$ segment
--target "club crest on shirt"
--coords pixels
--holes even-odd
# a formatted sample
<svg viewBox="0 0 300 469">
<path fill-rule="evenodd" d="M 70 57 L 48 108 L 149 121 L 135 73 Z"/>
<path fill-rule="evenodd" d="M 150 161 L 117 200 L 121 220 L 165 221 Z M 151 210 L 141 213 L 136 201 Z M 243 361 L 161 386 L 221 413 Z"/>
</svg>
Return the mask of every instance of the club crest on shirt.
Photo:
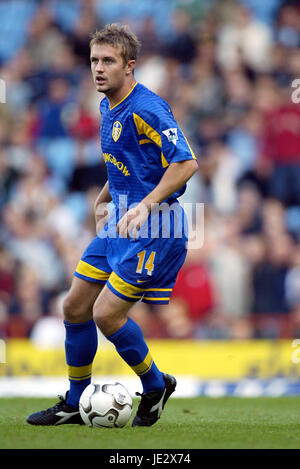
<svg viewBox="0 0 300 469">
<path fill-rule="evenodd" d="M 169 128 L 171 129 L 164 130 L 163 133 L 168 139 L 168 141 L 173 143 L 176 147 L 176 145 L 178 138 L 177 132 L 177 128 Z"/>
<path fill-rule="evenodd" d="M 115 121 L 112 128 L 112 136 L 114 141 L 115 141 L 116 143 L 119 138 L 122 131 L 122 125 L 119 121 Z"/>
</svg>

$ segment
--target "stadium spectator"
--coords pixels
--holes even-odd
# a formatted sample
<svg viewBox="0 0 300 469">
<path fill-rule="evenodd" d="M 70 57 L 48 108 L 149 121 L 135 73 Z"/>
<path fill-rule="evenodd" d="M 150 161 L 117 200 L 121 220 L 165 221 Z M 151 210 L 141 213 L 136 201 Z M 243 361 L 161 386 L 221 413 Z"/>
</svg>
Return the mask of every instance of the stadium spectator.
<svg viewBox="0 0 300 469">
<path fill-rule="evenodd" d="M 300 205 L 300 111 L 299 106 L 291 102 L 290 91 L 285 88 L 278 90 L 280 97 L 279 103 L 270 112 L 265 115 L 265 120 L 261 158 L 266 159 L 270 172 L 270 182 L 269 195 L 279 200 L 287 206 L 296 205 Z"/>
<path fill-rule="evenodd" d="M 299 335 L 300 150 L 299 105 L 291 102 L 291 82 L 300 76 L 299 7 L 295 2 L 242 0 L 147 2 L 117 0 L 60 2 L 19 1 L 0 4 L 2 27 L 0 34 L 0 76 L 6 83 L 6 103 L 0 105 L 0 337 L 29 336 L 35 321 L 53 312 L 58 297 L 70 282 L 77 259 L 95 232 L 94 220 L 89 216 L 95 197 L 107 177 L 99 141 L 99 98 L 95 93 L 89 70 L 89 33 L 109 22 L 127 22 L 141 38 L 144 45 L 135 77 L 169 102 L 176 118 L 197 153 L 200 169 L 190 182 L 181 202 L 205 203 L 205 236 L 200 258 L 196 250 L 191 250 L 174 291 L 173 300 L 163 315 L 146 306 L 136 305 L 136 319 L 141 318 L 146 337 L 219 338 L 279 337 Z"/>
<path fill-rule="evenodd" d="M 291 258 L 293 251 L 293 242 L 287 234 L 276 234 L 273 238 L 271 242 L 266 245 L 266 254 L 262 262 L 255 267 L 253 274 L 253 299 L 252 312 L 256 314 L 273 313 L 285 314 L 289 312 L 290 308 L 287 301 L 286 288 L 286 281 L 288 270 L 292 260 Z"/>
<path fill-rule="evenodd" d="M 172 57 L 184 64 L 189 63 L 193 60 L 196 54 L 196 41 L 191 31 L 191 18 L 189 14 L 185 11 L 181 9 L 175 11 L 173 18 L 173 37 L 167 47 L 166 54 L 170 57 Z"/>
<path fill-rule="evenodd" d="M 201 321 L 204 317 L 212 311 L 215 306 L 215 294 L 213 290 L 211 275 L 206 260 L 202 254 L 203 250 L 199 249 L 191 249 L 188 253 L 185 263 L 179 274 L 173 291 L 172 298 L 176 300 L 177 305 L 181 305 L 185 304 L 188 317 L 192 320 L 194 324 Z"/>
<path fill-rule="evenodd" d="M 271 31 L 268 25 L 258 21 L 253 16 L 251 10 L 241 4 L 236 6 L 232 12 L 232 21 L 224 25 L 220 32 L 217 53 L 217 58 L 223 68 L 236 69 L 242 63 L 247 67 L 256 72 L 269 72 L 270 68 L 270 53 L 272 41 L 271 36 Z"/>
</svg>

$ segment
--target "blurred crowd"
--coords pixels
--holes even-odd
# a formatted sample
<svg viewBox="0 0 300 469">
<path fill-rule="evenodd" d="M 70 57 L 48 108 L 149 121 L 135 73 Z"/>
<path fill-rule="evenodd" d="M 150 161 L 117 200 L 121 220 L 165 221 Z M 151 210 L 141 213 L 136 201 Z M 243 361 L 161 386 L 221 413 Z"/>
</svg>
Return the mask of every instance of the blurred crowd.
<svg viewBox="0 0 300 469">
<path fill-rule="evenodd" d="M 45 329 L 46 333 L 62 323 L 61 302 L 71 283 L 74 269 L 86 246 L 96 236 L 92 204 L 107 178 L 99 138 L 99 104 L 101 97 L 94 89 L 89 68 L 89 34 L 109 22 L 128 23 L 143 44 L 135 78 L 168 101 L 198 158 L 199 170 L 190 181 L 181 202 L 204 203 L 204 226 L 196 218 L 194 229 L 204 230 L 203 247 L 190 249 L 178 279 L 169 305 L 152 307 L 143 303 L 136 304 L 130 313 L 143 328 L 146 337 L 162 338 L 237 339 L 297 337 L 300 332 L 300 105 L 292 100 L 292 82 L 300 76 L 300 1 L 278 0 L 91 0 L 4 1 L 0 2 L 0 78 L 5 82 L 6 102 L 0 105 L 0 337 L 35 337 Z"/>
</svg>

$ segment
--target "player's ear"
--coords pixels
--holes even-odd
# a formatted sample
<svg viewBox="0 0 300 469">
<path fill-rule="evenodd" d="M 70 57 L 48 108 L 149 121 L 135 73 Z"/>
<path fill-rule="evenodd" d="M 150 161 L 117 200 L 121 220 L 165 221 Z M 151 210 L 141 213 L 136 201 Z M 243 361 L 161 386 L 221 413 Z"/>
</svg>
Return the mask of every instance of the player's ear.
<svg viewBox="0 0 300 469">
<path fill-rule="evenodd" d="M 126 66 L 126 75 L 128 75 L 132 73 L 133 73 L 134 69 L 136 65 L 136 61 L 134 60 L 129 60 Z"/>
</svg>

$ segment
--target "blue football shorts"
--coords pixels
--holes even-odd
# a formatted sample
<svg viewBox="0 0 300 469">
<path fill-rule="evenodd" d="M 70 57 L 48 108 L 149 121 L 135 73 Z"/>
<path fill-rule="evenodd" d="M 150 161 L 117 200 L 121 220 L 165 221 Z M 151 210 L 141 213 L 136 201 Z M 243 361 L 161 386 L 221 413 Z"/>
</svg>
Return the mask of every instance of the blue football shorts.
<svg viewBox="0 0 300 469">
<path fill-rule="evenodd" d="M 142 301 L 151 304 L 168 304 L 177 275 L 185 260 L 187 251 L 186 247 L 187 237 L 169 239 L 161 238 L 139 239 L 139 240 L 119 238 L 115 239 L 101 238 L 97 236 L 89 245 L 85 251 L 75 270 L 74 275 L 87 281 L 106 285 L 114 294 L 123 299 L 130 302 Z"/>
</svg>

